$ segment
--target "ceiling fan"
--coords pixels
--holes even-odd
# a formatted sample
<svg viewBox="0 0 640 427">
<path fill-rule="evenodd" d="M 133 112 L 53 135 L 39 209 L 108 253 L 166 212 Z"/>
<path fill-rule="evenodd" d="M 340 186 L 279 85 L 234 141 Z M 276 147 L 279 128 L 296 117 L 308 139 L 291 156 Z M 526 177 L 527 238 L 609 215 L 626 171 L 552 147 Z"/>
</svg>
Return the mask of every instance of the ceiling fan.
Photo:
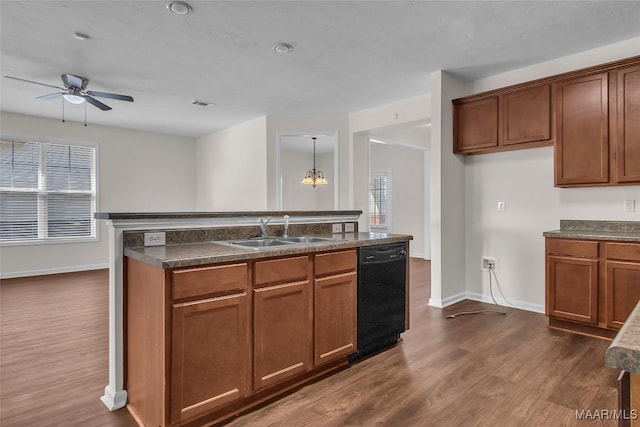
<svg viewBox="0 0 640 427">
<path fill-rule="evenodd" d="M 61 75 L 64 87 L 57 86 L 20 78 L 9 76 L 3 76 L 6 78 L 40 85 L 55 88 L 63 91 L 37 97 L 39 99 L 53 99 L 61 97 L 67 101 L 74 104 L 79 104 L 87 102 L 104 111 L 110 110 L 112 108 L 93 97 L 99 97 L 132 102 L 135 100 L 130 96 L 104 92 L 90 91 L 85 91 L 90 80 L 87 78 L 67 73 Z"/>
</svg>

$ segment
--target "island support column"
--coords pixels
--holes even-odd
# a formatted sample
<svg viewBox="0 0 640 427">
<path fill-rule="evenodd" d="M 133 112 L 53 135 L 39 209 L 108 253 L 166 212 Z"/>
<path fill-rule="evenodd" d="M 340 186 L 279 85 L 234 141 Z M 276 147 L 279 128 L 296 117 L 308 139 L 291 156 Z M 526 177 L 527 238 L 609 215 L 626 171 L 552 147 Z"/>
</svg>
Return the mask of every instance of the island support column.
<svg viewBox="0 0 640 427">
<path fill-rule="evenodd" d="M 127 401 L 127 393 L 124 389 L 123 338 L 124 333 L 123 324 L 123 229 L 116 227 L 112 221 L 107 221 L 109 233 L 109 347 L 109 382 L 101 399 L 107 408 L 112 411 L 124 407 Z"/>
</svg>

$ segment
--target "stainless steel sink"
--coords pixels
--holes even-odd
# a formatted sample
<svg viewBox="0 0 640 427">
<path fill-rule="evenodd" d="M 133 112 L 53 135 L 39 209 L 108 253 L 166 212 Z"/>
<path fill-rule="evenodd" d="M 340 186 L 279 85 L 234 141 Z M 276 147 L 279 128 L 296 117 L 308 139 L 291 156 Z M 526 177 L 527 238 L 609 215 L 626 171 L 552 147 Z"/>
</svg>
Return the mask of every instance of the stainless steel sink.
<svg viewBox="0 0 640 427">
<path fill-rule="evenodd" d="M 269 248 L 269 247 L 301 244 L 322 243 L 340 241 L 340 239 L 335 239 L 327 237 L 309 236 L 290 236 L 286 237 L 264 237 L 240 240 L 222 241 L 215 242 L 235 246 L 240 246 L 253 249 Z"/>
<path fill-rule="evenodd" d="M 288 237 L 279 237 L 278 240 L 290 242 L 295 243 L 310 243 L 329 242 L 336 241 L 336 239 L 326 237 L 308 236 L 290 236 Z"/>
<path fill-rule="evenodd" d="M 225 242 L 232 245 L 236 245 L 248 247 L 253 248 L 261 248 L 275 246 L 289 245 L 293 243 L 272 238 L 260 238 L 256 239 L 238 240 Z"/>
</svg>

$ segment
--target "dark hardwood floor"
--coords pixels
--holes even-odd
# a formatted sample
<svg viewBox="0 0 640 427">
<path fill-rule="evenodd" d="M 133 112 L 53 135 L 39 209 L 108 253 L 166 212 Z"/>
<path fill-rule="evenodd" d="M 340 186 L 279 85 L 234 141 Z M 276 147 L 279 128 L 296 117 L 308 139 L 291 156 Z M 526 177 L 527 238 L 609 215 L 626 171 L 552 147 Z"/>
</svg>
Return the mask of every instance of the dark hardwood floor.
<svg viewBox="0 0 640 427">
<path fill-rule="evenodd" d="M 567 426 L 616 425 L 614 421 L 576 420 L 576 410 L 615 409 L 617 372 L 604 367 L 604 355 L 608 341 L 548 330 L 544 315 L 509 308 L 506 317 L 484 314 L 445 319 L 449 313 L 492 307 L 486 304 L 466 301 L 442 310 L 428 306 L 430 262 L 413 259 L 411 265 L 411 329 L 404 334 L 402 342 L 389 350 L 355 364 L 337 374 L 307 386 L 275 402 L 235 419 L 229 426 Z M 108 295 L 106 270 L 26 279 L 3 280 L 0 285 L 0 426 L 135 426 L 135 422 L 125 409 L 110 413 L 99 400 L 107 381 L 107 317 Z"/>
</svg>

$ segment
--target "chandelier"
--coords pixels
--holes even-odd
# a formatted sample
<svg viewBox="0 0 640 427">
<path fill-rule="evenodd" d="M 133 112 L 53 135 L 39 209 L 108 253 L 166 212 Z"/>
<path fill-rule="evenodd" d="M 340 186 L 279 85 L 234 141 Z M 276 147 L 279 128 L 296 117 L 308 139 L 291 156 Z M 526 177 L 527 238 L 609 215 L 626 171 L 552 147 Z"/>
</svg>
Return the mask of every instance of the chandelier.
<svg viewBox="0 0 640 427">
<path fill-rule="evenodd" d="M 317 137 L 312 137 L 314 146 L 313 153 L 313 168 L 307 171 L 305 176 L 301 182 L 302 184 L 306 184 L 310 185 L 314 188 L 318 185 L 328 184 L 328 182 L 324 175 L 324 173 L 316 168 L 316 141 Z"/>
</svg>

